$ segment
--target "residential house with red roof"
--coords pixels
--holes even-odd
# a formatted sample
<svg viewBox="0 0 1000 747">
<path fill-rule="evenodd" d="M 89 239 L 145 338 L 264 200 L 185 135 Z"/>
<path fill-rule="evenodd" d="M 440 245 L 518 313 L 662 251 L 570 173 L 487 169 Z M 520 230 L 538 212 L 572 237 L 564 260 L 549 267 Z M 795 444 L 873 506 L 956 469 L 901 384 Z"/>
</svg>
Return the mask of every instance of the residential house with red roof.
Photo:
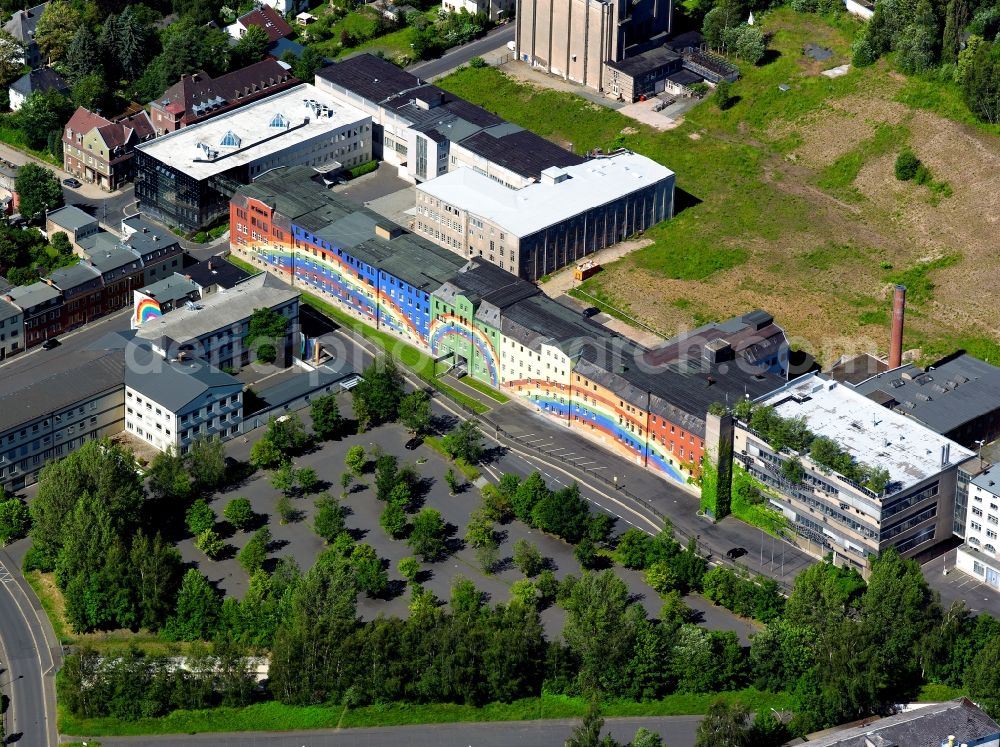
<svg viewBox="0 0 1000 747">
<path fill-rule="evenodd" d="M 64 170 L 89 183 L 95 183 L 102 189 L 109 191 L 116 190 L 132 179 L 134 171 L 133 162 L 133 150 L 136 145 L 156 137 L 153 126 L 147 113 L 143 111 L 112 121 L 80 106 L 65 127 L 63 134 Z"/>
<path fill-rule="evenodd" d="M 292 27 L 285 20 L 273 7 L 266 5 L 255 9 L 239 17 L 236 22 L 227 27 L 227 31 L 235 39 L 241 38 L 250 26 L 257 26 L 263 29 L 267 34 L 268 44 L 272 44 L 279 39 L 291 37 L 294 33 Z"/>
<path fill-rule="evenodd" d="M 169 88 L 150 105 L 152 124 L 157 135 L 165 134 L 208 119 L 287 89 L 300 83 L 282 64 L 272 59 L 265 60 L 226 74 L 214 79 L 203 71 L 189 75 L 183 75 L 180 80 Z"/>
</svg>

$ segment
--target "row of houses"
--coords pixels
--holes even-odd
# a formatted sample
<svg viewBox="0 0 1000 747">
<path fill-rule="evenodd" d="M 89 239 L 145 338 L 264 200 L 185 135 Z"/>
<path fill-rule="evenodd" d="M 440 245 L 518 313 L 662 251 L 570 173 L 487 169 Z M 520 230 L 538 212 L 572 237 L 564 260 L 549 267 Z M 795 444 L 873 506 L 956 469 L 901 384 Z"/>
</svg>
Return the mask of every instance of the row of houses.
<svg viewBox="0 0 1000 747">
<path fill-rule="evenodd" d="M 57 231 L 65 232 L 80 259 L 79 263 L 58 269 L 49 276 L 29 285 L 0 288 L 0 361 L 92 321 L 130 306 L 134 291 L 175 273 L 182 268 L 183 250 L 174 237 L 135 216 L 122 221 L 123 239 L 100 229 L 95 218 L 76 207 L 68 206 L 47 214 L 47 229 L 50 236 Z"/>
</svg>

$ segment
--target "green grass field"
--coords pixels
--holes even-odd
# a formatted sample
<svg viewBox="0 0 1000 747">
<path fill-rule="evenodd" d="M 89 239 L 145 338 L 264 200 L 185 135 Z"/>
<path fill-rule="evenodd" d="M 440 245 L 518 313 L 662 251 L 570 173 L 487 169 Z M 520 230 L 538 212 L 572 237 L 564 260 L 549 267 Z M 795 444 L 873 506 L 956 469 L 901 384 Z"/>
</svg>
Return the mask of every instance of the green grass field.
<svg viewBox="0 0 1000 747">
<path fill-rule="evenodd" d="M 494 703 L 479 707 L 450 704 L 386 704 L 355 708 L 339 706 L 287 706 L 274 702 L 256 704 L 243 708 L 221 708 L 198 711 L 176 711 L 163 718 L 125 722 L 110 718 L 75 719 L 60 709 L 59 722 L 60 733 L 78 736 L 130 736 L 156 734 L 257 731 L 273 731 L 406 725 L 414 724 L 579 718 L 586 714 L 590 703 L 584 699 L 545 695 L 506 703 Z M 643 703 L 629 702 L 608 702 L 601 707 L 604 717 L 694 715 L 704 714 L 711 703 L 718 699 L 743 702 L 753 710 L 791 708 L 793 703 L 791 696 L 784 693 L 767 693 L 751 688 L 740 691 L 716 694 L 675 694 L 662 700 Z"/>
</svg>

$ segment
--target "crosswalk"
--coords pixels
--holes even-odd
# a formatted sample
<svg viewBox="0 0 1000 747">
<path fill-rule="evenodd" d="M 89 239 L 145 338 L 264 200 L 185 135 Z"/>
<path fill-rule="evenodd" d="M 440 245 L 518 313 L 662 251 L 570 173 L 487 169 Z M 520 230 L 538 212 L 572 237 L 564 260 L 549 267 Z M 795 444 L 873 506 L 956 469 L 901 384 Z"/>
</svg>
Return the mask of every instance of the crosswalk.
<svg viewBox="0 0 1000 747">
<path fill-rule="evenodd" d="M 0 583 L 7 584 L 14 582 L 14 578 L 5 566 L 0 561 Z"/>
</svg>

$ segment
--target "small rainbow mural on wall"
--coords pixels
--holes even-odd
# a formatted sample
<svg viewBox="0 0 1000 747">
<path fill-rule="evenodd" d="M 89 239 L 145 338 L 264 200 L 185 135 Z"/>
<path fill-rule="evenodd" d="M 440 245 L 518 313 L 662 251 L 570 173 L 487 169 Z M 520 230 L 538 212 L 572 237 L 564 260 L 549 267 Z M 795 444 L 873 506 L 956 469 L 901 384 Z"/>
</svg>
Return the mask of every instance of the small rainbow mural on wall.
<svg viewBox="0 0 1000 747">
<path fill-rule="evenodd" d="M 137 328 L 149 320 L 161 317 L 162 313 L 161 307 L 157 301 L 147 296 L 136 293 L 134 301 L 134 313 L 132 321 L 132 328 Z"/>
<path fill-rule="evenodd" d="M 471 328 L 461 324 L 459 320 L 451 315 L 446 315 L 439 319 L 432 320 L 430 327 L 430 348 L 433 354 L 437 356 L 441 355 L 441 346 L 448 337 L 457 337 L 474 346 L 487 366 L 491 383 L 494 387 L 498 387 L 499 379 L 496 354 L 491 342 L 483 331 L 475 327 Z"/>
</svg>

